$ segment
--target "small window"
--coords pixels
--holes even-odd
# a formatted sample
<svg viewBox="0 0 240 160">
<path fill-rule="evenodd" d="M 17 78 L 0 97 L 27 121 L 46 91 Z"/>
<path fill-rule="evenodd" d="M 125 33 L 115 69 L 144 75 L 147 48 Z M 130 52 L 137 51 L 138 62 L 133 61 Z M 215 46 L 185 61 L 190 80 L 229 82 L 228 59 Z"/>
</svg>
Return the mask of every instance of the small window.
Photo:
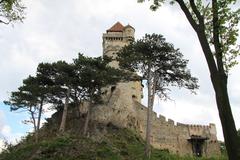
<svg viewBox="0 0 240 160">
<path fill-rule="evenodd" d="M 111 92 L 115 92 L 114 91 L 116 88 L 116 86 L 112 86 L 111 88 Z"/>
</svg>

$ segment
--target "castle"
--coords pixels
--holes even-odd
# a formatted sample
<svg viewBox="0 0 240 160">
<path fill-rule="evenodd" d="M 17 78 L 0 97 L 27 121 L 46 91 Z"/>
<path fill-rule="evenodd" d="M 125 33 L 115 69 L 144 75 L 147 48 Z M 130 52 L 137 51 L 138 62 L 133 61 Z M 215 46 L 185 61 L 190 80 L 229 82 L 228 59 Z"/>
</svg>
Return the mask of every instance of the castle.
<svg viewBox="0 0 240 160">
<path fill-rule="evenodd" d="M 220 153 L 220 147 L 216 135 L 216 129 L 215 125 L 210 123 L 208 126 L 198 125 L 192 125 L 177 123 L 170 119 L 166 120 L 165 116 L 159 115 L 159 116 L 154 112 L 153 114 L 151 142 L 153 147 L 166 150 L 181 155 L 205 156 L 207 157 L 221 154 Z M 136 131 L 145 139 L 147 112 L 147 107 L 141 104 L 142 92 L 143 85 L 140 80 L 133 80 L 129 82 L 121 82 L 114 86 L 111 86 L 103 89 L 105 103 L 97 106 L 92 109 L 91 119 L 106 124 L 110 123 L 119 127 L 133 129 Z M 131 25 L 124 26 L 118 22 L 103 34 L 103 55 L 110 56 L 116 59 L 116 52 L 124 46 L 129 44 L 134 38 L 135 29 Z M 108 65 L 118 68 L 118 62 L 114 60 Z"/>
</svg>

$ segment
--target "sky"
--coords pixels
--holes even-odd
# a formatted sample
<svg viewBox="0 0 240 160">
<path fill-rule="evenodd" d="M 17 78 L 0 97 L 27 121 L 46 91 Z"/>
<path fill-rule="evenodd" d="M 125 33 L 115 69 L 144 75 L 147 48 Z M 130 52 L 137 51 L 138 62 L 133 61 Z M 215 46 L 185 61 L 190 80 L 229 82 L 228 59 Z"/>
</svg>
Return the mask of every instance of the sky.
<svg viewBox="0 0 240 160">
<path fill-rule="evenodd" d="M 102 34 L 114 24 L 118 21 L 125 25 L 129 24 L 135 28 L 135 38 L 138 39 L 144 36 L 145 33 L 154 33 L 161 34 L 170 42 L 184 54 L 184 58 L 189 59 L 189 63 L 188 67 L 191 69 L 192 75 L 198 77 L 200 88 L 195 95 L 184 89 L 172 88 L 170 96 L 172 100 L 164 101 L 157 99 L 155 102 L 154 109 L 157 113 L 181 123 L 207 125 L 210 123 L 215 123 L 217 128 L 217 133 L 218 139 L 223 140 L 221 126 L 215 101 L 213 88 L 210 81 L 209 72 L 200 46 L 196 35 L 178 6 L 173 6 L 165 5 L 155 12 L 149 10 L 149 3 L 137 3 L 137 0 L 80 0 L 53 0 L 29 1 L 25 0 L 24 3 L 26 7 L 26 18 L 23 23 L 17 23 L 13 26 L 0 24 L 0 91 L 0 146 L 4 139 L 13 142 L 31 130 L 31 126 L 26 126 L 20 122 L 29 116 L 24 113 L 13 113 L 9 111 L 9 107 L 5 106 L 2 101 L 8 98 L 11 91 L 15 91 L 22 84 L 22 80 L 28 76 L 35 74 L 37 65 L 41 62 L 51 62 L 59 60 L 63 60 L 70 62 L 80 52 L 87 56 L 102 56 Z M 237 128 L 240 128 L 240 78 L 238 75 L 240 69 L 239 65 L 231 70 L 228 83 L 230 100 L 232 106 L 232 110 Z M 146 95 L 142 102 L 146 105 Z"/>
</svg>

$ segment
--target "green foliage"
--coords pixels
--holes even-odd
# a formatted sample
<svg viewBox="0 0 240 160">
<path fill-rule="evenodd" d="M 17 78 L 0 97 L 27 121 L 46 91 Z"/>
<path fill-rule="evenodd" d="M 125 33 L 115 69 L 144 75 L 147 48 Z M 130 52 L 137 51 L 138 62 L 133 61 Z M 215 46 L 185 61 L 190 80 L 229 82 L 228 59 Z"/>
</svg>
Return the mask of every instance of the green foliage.
<svg viewBox="0 0 240 160">
<path fill-rule="evenodd" d="M 218 28 L 220 45 L 222 54 L 222 58 L 224 65 L 225 72 L 228 73 L 231 68 L 238 64 L 237 59 L 237 55 L 238 57 L 240 53 L 240 49 L 237 44 L 237 40 L 239 28 L 238 25 L 240 18 L 240 9 L 233 10 L 233 6 L 236 2 L 236 0 L 232 0 L 228 1 L 224 0 L 218 0 L 217 4 L 218 14 L 217 13 L 218 19 L 218 23 L 217 21 Z M 196 5 L 200 13 L 200 14 L 204 16 L 205 33 L 208 39 L 208 43 L 213 47 L 214 47 L 214 39 L 213 34 L 214 30 L 213 19 L 213 6 L 209 3 L 207 4 L 199 0 L 196 3 Z M 194 17 L 196 17 L 196 16 L 192 9 L 190 4 L 187 4 L 189 9 Z M 194 18 L 197 23 L 197 18 Z M 216 50 L 214 50 L 213 53 L 216 53 Z"/>
<path fill-rule="evenodd" d="M 218 10 L 217 17 L 217 26 L 219 37 L 218 35 L 221 50 L 218 54 L 215 48 L 212 52 L 215 57 L 219 54 L 224 66 L 225 73 L 228 73 L 231 68 L 238 64 L 237 58 L 240 54 L 240 48 L 237 43 L 237 39 L 239 35 L 239 26 L 238 26 L 240 18 L 240 9 L 235 6 L 237 0 L 218 0 L 216 8 Z M 171 0 L 170 3 L 173 4 L 176 2 L 180 3 L 184 3 L 188 8 L 191 14 L 191 16 L 198 26 L 200 22 L 199 15 L 203 18 L 203 21 L 205 29 L 204 31 L 207 38 L 208 38 L 208 42 L 213 49 L 216 43 L 214 40 L 214 36 L 213 34 L 214 30 L 213 17 L 213 8 L 212 4 L 208 1 L 196 0 L 191 5 L 191 1 L 183 0 Z M 150 8 L 153 10 L 157 10 L 166 0 L 151 0 L 152 4 Z M 138 0 L 138 2 L 143 2 L 146 0 Z M 198 11 L 194 10 L 194 5 Z"/>
<path fill-rule="evenodd" d="M 3 151 L 0 155 L 0 160 L 23 160 L 27 159 L 38 160 L 46 160 L 44 159 L 53 160 L 116 160 L 144 160 L 143 149 L 144 151 L 144 141 L 135 133 L 129 130 L 125 129 L 113 129 L 107 128 L 108 133 L 104 136 L 100 142 L 97 142 L 89 138 L 83 138 L 72 135 L 64 135 L 47 140 L 43 140 L 36 144 L 31 143 L 26 143 L 16 146 L 12 147 L 12 149 L 8 151 Z M 151 160 L 227 160 L 223 157 L 209 158 L 197 158 L 186 156 L 187 157 L 182 157 L 168 153 L 167 151 L 153 149 Z"/>
<path fill-rule="evenodd" d="M 210 72 L 212 84 L 216 95 L 216 99 L 219 113 L 223 130 L 225 140 L 226 148 L 228 152 L 229 159 L 240 159 L 240 143 L 235 139 L 238 139 L 237 133 L 233 116 L 231 110 L 231 106 L 229 100 L 227 87 L 228 75 L 230 69 L 238 63 L 237 58 L 240 54 L 240 48 L 237 44 L 237 41 L 239 29 L 238 25 L 240 17 L 240 9 L 235 9 L 237 0 L 213 0 L 209 1 L 195 0 L 172 0 L 169 2 L 176 2 L 179 6 L 185 15 L 188 21 L 196 33 L 206 59 L 208 67 Z M 151 0 L 152 4 L 152 9 L 155 10 L 159 8 L 166 0 Z M 141 3 L 145 0 L 140 0 Z"/>
<path fill-rule="evenodd" d="M 54 141 L 50 142 L 46 140 L 42 141 L 40 144 L 40 146 L 44 148 L 45 150 L 52 151 L 52 152 L 56 150 L 57 149 L 65 148 L 66 147 L 71 146 L 72 140 L 70 136 L 66 135 L 63 136 L 55 138 Z"/>
<path fill-rule="evenodd" d="M 18 88 L 18 91 L 14 92 L 11 93 L 11 96 L 9 101 L 5 101 L 5 104 L 7 104 L 11 106 L 11 111 L 13 111 L 27 107 L 32 107 L 37 106 L 40 101 L 39 97 L 41 94 L 39 93 L 43 90 L 40 87 L 38 79 L 35 77 L 29 76 L 28 78 L 23 80 L 23 85 Z"/>
<path fill-rule="evenodd" d="M 21 110 L 22 111 L 26 111 L 30 114 L 30 118 L 29 120 L 25 120 L 24 123 L 31 123 L 34 125 L 34 129 L 36 132 L 39 128 L 40 122 L 39 123 L 37 122 L 41 120 L 35 120 L 39 117 L 36 116 L 41 116 L 42 112 L 42 106 L 48 102 L 49 89 L 48 89 L 47 85 L 40 76 L 36 76 L 36 77 L 29 76 L 29 77 L 23 80 L 23 85 L 19 87 L 17 91 L 13 92 L 11 92 L 11 95 L 8 101 L 4 101 L 5 104 L 10 106 L 10 110 L 13 111 Z"/>
<path fill-rule="evenodd" d="M 98 57 L 94 58 L 90 57 L 86 57 L 81 54 L 79 54 L 77 59 L 74 59 L 74 64 L 76 67 L 76 73 L 80 80 L 79 83 L 84 89 L 84 95 L 83 99 L 87 100 L 91 100 L 94 103 L 99 103 L 101 100 L 101 88 L 102 88 L 108 85 L 112 85 L 115 84 L 121 80 L 123 80 L 124 74 L 124 72 L 114 68 L 113 68 L 107 65 L 110 61 L 111 60 L 106 57 L 102 58 L 103 57 Z"/>
<path fill-rule="evenodd" d="M 5 104 L 9 105 L 11 111 L 15 111 L 19 110 L 26 111 L 30 114 L 30 120 L 25 120 L 25 122 L 33 123 L 35 131 L 39 130 L 41 115 L 43 110 L 42 107 L 47 104 L 51 104 L 55 109 L 62 109 L 64 103 L 64 99 L 68 98 L 71 106 L 78 106 L 80 102 L 85 100 L 90 101 L 93 103 L 99 103 L 101 100 L 101 88 L 107 85 L 115 84 L 124 77 L 123 72 L 117 69 L 108 66 L 110 59 L 106 58 L 97 57 L 97 58 L 86 57 L 79 53 L 78 59 L 74 59 L 74 63 L 68 63 L 64 61 L 59 61 L 51 63 L 40 63 L 37 68 L 36 77 L 30 76 L 26 79 L 23 80 L 23 85 L 19 87 L 17 91 L 11 93 L 11 95 L 8 101 L 4 101 Z M 70 92 L 68 96 L 68 91 Z"/>
<path fill-rule="evenodd" d="M 68 64 L 67 62 L 63 61 L 56 61 L 58 62 L 50 63 L 40 63 L 37 69 L 37 75 L 42 77 L 41 78 L 48 84 L 48 89 L 49 93 L 48 97 L 49 99 L 49 103 L 53 104 L 57 110 L 58 109 L 62 107 L 60 106 L 63 106 L 63 99 L 64 99 L 68 96 L 67 93 L 68 89 L 72 89 L 76 87 L 77 83 L 77 78 L 75 74 L 75 69 L 73 64 Z"/>
<path fill-rule="evenodd" d="M 77 105 L 82 101 L 91 99 L 95 102 L 99 102 L 101 98 L 101 88 L 107 85 L 114 84 L 121 79 L 123 74 L 118 70 L 107 66 L 109 61 L 107 58 L 106 60 L 100 57 L 93 58 L 84 56 L 80 53 L 77 58 L 73 60 L 73 63 L 67 63 L 64 61 L 60 61 L 52 63 L 53 64 L 47 63 L 43 63 L 39 64 L 37 72 L 47 83 L 51 84 L 49 99 L 50 97 L 50 103 L 54 104 L 55 108 L 59 109 L 59 107 L 63 106 L 63 100 L 67 95 L 67 90 L 70 89 L 70 103 Z"/>
<path fill-rule="evenodd" d="M 184 87 L 193 91 L 194 89 L 198 88 L 197 82 L 196 78 L 191 76 L 190 72 L 187 68 L 187 64 L 188 60 L 183 59 L 183 56 L 179 50 L 180 49 L 174 49 L 174 46 L 166 41 L 162 35 L 154 34 L 151 35 L 147 34 L 141 39 L 133 42 L 129 45 L 124 47 L 119 51 L 118 55 L 118 59 L 122 68 L 139 73 L 143 79 L 147 80 L 147 83 L 153 82 L 151 83 L 156 86 L 155 91 L 161 98 L 168 98 L 169 86 L 173 86 Z"/>
<path fill-rule="evenodd" d="M 11 23 L 12 22 L 21 21 L 25 18 L 24 15 L 25 15 L 24 11 L 25 7 L 23 5 L 21 0 L 0 0 L 0 23 L 7 24 Z"/>
<path fill-rule="evenodd" d="M 179 51 L 178 49 L 174 49 L 173 45 L 166 42 L 162 35 L 152 34 L 153 35 L 146 34 L 143 38 L 123 47 L 118 53 L 118 57 L 117 59 L 121 68 L 128 71 L 138 73 L 143 77 L 141 78 L 147 81 L 148 97 L 148 112 L 147 116 L 146 139 L 146 150 L 145 148 L 146 157 L 150 157 L 150 149 L 151 121 L 152 118 L 150 113 L 152 113 L 155 96 L 156 94 L 162 99 L 168 99 L 169 86 L 174 86 L 183 87 L 188 89 L 192 91 L 198 87 L 197 82 L 197 78 L 191 76 L 190 72 L 187 68 L 187 60 L 183 59 L 183 55 Z"/>
<path fill-rule="evenodd" d="M 221 154 L 227 157 L 227 152 L 226 147 L 224 142 L 219 142 L 220 146 Z"/>
</svg>

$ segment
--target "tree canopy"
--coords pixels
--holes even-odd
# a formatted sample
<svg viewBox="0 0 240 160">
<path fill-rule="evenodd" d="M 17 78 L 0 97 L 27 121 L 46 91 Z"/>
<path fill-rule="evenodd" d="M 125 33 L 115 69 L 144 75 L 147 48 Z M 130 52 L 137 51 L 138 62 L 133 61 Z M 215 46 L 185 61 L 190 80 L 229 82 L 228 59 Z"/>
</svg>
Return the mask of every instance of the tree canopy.
<svg viewBox="0 0 240 160">
<path fill-rule="evenodd" d="M 94 58 L 90 57 L 86 57 L 81 54 L 79 54 L 78 58 L 74 60 L 74 64 L 76 67 L 78 77 L 81 77 L 80 84 L 84 89 L 84 94 L 83 99 L 88 101 L 89 105 L 83 133 L 85 136 L 87 133 L 89 120 L 91 112 L 92 106 L 94 104 L 100 103 L 102 102 L 102 98 L 101 91 L 102 93 L 102 88 L 116 83 L 122 80 L 124 80 L 124 72 L 118 69 L 113 68 L 108 65 L 108 64 L 111 60 L 110 58 L 106 57 L 98 57 Z"/>
<path fill-rule="evenodd" d="M 153 107 L 155 94 L 156 94 L 161 98 L 169 98 L 168 95 L 169 87 L 172 86 L 183 87 L 191 90 L 192 91 L 198 87 L 197 82 L 197 78 L 191 76 L 190 72 L 187 68 L 187 60 L 183 59 L 183 56 L 179 49 L 175 49 L 173 45 L 167 42 L 162 35 L 154 34 L 146 34 L 143 38 L 131 43 L 130 45 L 124 47 L 118 52 L 118 56 L 117 60 L 119 61 L 120 67 L 131 72 L 139 73 L 142 78 L 147 81 L 148 95 L 148 110 L 147 117 L 146 140 L 146 144 L 145 153 L 146 157 L 150 157 L 150 148 L 151 127 Z"/>
<path fill-rule="evenodd" d="M 131 43 L 130 45 L 124 47 L 118 54 L 118 59 L 120 63 L 120 67 L 140 74 L 142 77 L 142 79 L 148 80 L 149 76 L 151 76 L 151 80 L 156 84 L 155 92 L 162 98 L 168 98 L 168 94 L 169 86 L 173 86 L 184 87 L 193 91 L 194 89 L 198 88 L 197 82 L 197 78 L 191 76 L 190 71 L 187 67 L 188 60 L 184 59 L 182 54 L 179 50 L 174 48 L 173 44 L 166 42 L 165 38 L 161 35 L 157 34 L 146 34 L 143 38 Z"/>
<path fill-rule="evenodd" d="M 238 33 L 239 29 L 238 25 L 240 18 L 240 8 L 233 7 L 238 0 L 213 0 L 212 3 L 208 1 L 196 0 L 172 0 L 168 2 L 172 3 L 170 4 L 178 3 L 186 15 L 189 21 L 196 31 L 202 28 L 199 26 L 204 26 L 205 34 L 209 45 L 211 46 L 213 55 L 218 66 L 218 68 L 222 66 L 226 74 L 231 68 L 235 66 L 238 62 L 236 58 L 240 55 L 240 48 L 237 42 Z M 151 10 L 156 10 L 167 0 L 154 0 L 151 6 Z M 145 0 L 138 0 L 139 2 L 143 2 Z M 217 40 L 219 44 L 215 44 Z M 216 10 L 217 12 L 213 11 Z"/>
<path fill-rule="evenodd" d="M 196 33 L 204 54 L 210 72 L 210 76 L 213 87 L 215 92 L 215 96 L 223 131 L 226 147 L 229 159 L 232 160 L 240 159 L 240 142 L 236 141 L 237 137 L 237 132 L 234 120 L 231 109 L 228 93 L 227 87 L 228 75 L 230 69 L 238 63 L 237 58 L 240 54 L 240 48 L 237 44 L 237 40 L 239 32 L 239 28 L 238 25 L 240 17 L 240 9 L 235 5 L 238 0 L 213 0 L 209 1 L 195 0 L 152 0 L 151 9 L 155 10 L 157 9 L 166 2 L 170 2 L 172 4 L 178 4 L 185 15 L 188 21 Z M 146 0 L 138 0 L 138 2 L 142 2 Z"/>
<path fill-rule="evenodd" d="M 123 79 L 124 76 L 123 71 L 108 66 L 110 59 L 106 57 L 99 57 L 93 58 L 84 56 L 80 53 L 77 58 L 73 60 L 73 63 L 68 63 L 64 61 L 59 61 L 51 63 L 40 63 L 37 69 L 36 76 L 30 76 L 26 79 L 23 80 L 23 85 L 19 87 L 17 91 L 11 92 L 11 95 L 8 101 L 5 101 L 5 104 L 10 105 L 11 111 L 21 110 L 26 111 L 31 115 L 29 122 L 33 122 L 36 139 L 38 139 L 38 131 L 40 127 L 40 123 L 43 111 L 43 106 L 47 104 L 51 105 L 55 109 L 63 111 L 61 123 L 59 130 L 64 132 L 66 124 L 68 108 L 70 106 L 77 106 L 84 101 L 88 101 L 92 104 L 99 103 L 101 102 L 101 88 L 102 88 L 108 85 L 115 84 L 119 81 Z M 89 115 L 85 127 L 87 131 L 87 128 L 89 119 Z M 90 114 L 90 108 L 88 114 Z"/>
<path fill-rule="evenodd" d="M 24 12 L 25 8 L 21 0 L 0 0 L 0 23 L 7 24 L 18 21 L 23 22 L 21 21 L 25 18 L 25 14 Z"/>
<path fill-rule="evenodd" d="M 21 110 L 22 111 L 27 111 L 30 115 L 30 120 L 25 120 L 24 122 L 28 123 L 28 122 L 33 124 L 36 138 L 36 142 L 38 139 L 38 132 L 40 128 L 40 123 L 43 110 L 43 105 L 47 103 L 48 103 L 49 88 L 46 85 L 42 78 L 38 77 L 29 76 L 29 77 L 23 80 L 23 85 L 18 88 L 18 91 L 12 92 L 10 97 L 8 101 L 4 101 L 5 104 L 10 105 L 10 110 L 13 111 Z"/>
</svg>

